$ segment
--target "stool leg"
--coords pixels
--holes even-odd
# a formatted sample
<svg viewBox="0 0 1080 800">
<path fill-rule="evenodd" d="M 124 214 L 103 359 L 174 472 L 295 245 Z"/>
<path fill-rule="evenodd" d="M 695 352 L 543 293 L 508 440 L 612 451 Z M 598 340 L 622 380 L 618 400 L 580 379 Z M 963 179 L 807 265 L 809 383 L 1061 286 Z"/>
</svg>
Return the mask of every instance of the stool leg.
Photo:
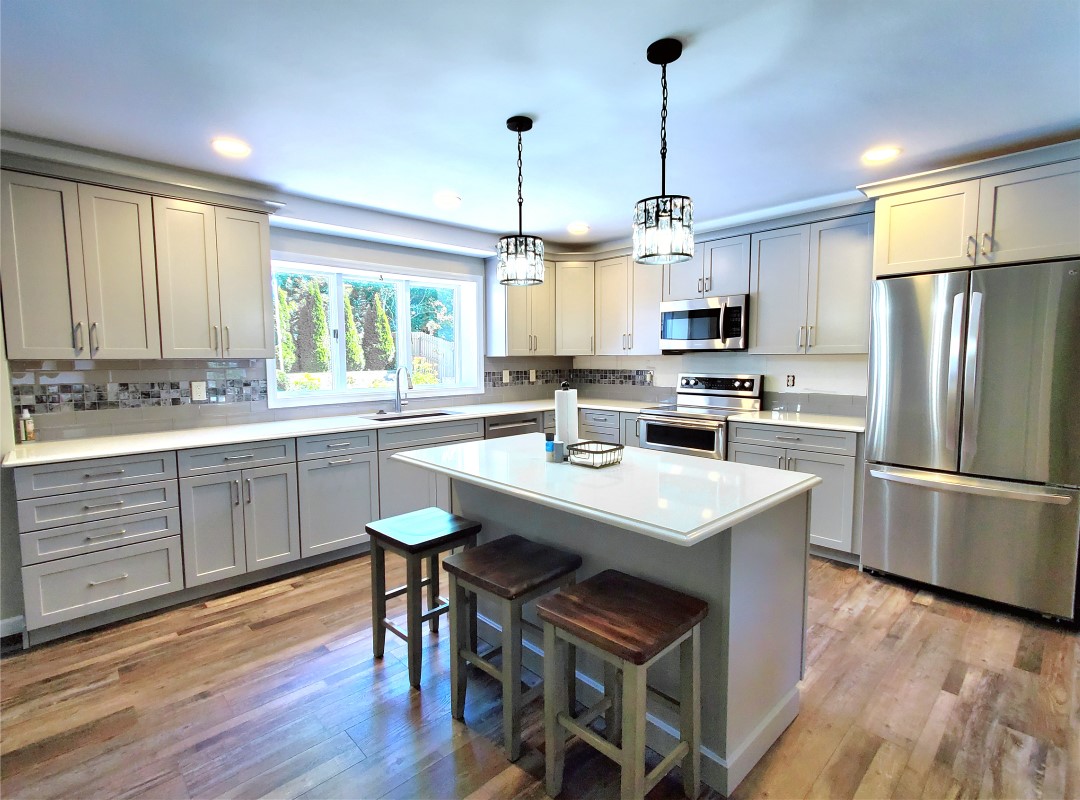
<svg viewBox="0 0 1080 800">
<path fill-rule="evenodd" d="M 621 758 L 621 797 L 625 800 L 629 798 L 643 798 L 645 793 L 645 759 L 646 697 L 646 668 L 623 661 L 622 666 L 623 714 Z"/>
<path fill-rule="evenodd" d="M 478 653 L 478 601 L 476 592 L 468 592 L 468 620 L 469 628 L 468 639 L 469 647 L 473 653 Z"/>
<path fill-rule="evenodd" d="M 429 610 L 434 608 L 438 605 L 439 589 L 439 568 L 438 555 L 433 555 L 428 558 L 428 573 L 429 577 L 428 592 L 428 606 Z M 437 634 L 439 630 L 439 616 L 434 616 L 429 621 L 429 629 L 431 633 Z"/>
<path fill-rule="evenodd" d="M 452 715 L 454 719 L 462 720 L 466 695 L 467 681 L 466 664 L 461 656 L 461 650 L 465 647 L 468 605 L 464 588 L 459 584 L 456 576 L 452 572 L 449 576 L 450 607 L 449 615 L 451 650 L 451 679 Z"/>
<path fill-rule="evenodd" d="M 421 557 L 408 556 L 406 560 L 407 610 L 407 657 L 410 682 L 413 687 L 419 689 L 420 685 L 422 652 L 421 645 L 422 588 L 421 583 L 422 578 Z"/>
<path fill-rule="evenodd" d="M 692 800 L 696 800 L 700 790 L 700 735 L 701 719 L 700 696 L 700 626 L 695 626 L 690 637 L 680 645 L 680 738 L 688 743 L 689 750 L 682 763 L 684 794 Z"/>
<path fill-rule="evenodd" d="M 373 632 L 373 654 L 375 658 L 382 658 L 384 654 L 386 631 L 382 621 L 386 618 L 385 577 L 385 552 L 376 539 L 372 538 L 370 554 L 371 562 L 372 618 Z"/>
<path fill-rule="evenodd" d="M 566 678 L 568 701 L 568 709 L 571 716 L 575 715 L 577 702 L 576 681 L 576 657 L 577 649 L 575 645 L 566 642 Z"/>
<path fill-rule="evenodd" d="M 504 601 L 502 611 L 502 692 L 504 739 L 507 756 L 510 761 L 516 761 L 521 755 L 521 668 L 522 643 L 521 604 L 513 601 Z"/>
<path fill-rule="evenodd" d="M 604 697 L 611 701 L 611 706 L 605 713 L 605 730 L 608 740 L 617 746 L 621 746 L 622 738 L 622 690 L 620 686 L 620 679 L 618 668 L 615 664 L 604 661 Z"/>
<path fill-rule="evenodd" d="M 557 637 L 555 627 L 549 623 L 544 622 L 544 657 L 543 661 L 544 695 L 544 720 L 546 763 L 545 774 L 547 795 L 554 797 L 561 793 L 564 769 L 566 737 L 564 729 L 558 720 L 558 714 L 567 711 L 567 694 L 561 662 L 564 653 L 562 640 Z"/>
</svg>

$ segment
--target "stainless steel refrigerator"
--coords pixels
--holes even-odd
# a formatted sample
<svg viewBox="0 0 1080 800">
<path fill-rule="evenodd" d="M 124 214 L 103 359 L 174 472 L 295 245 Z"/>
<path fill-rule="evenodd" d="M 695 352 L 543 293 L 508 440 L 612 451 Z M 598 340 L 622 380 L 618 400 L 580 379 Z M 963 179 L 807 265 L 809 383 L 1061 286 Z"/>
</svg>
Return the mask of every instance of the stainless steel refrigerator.
<svg viewBox="0 0 1080 800">
<path fill-rule="evenodd" d="M 1076 618 L 1078 545 L 1080 538 L 1080 261 L 1071 260 L 879 279 L 873 289 L 862 557 L 862 566 L 1066 619 Z"/>
</svg>

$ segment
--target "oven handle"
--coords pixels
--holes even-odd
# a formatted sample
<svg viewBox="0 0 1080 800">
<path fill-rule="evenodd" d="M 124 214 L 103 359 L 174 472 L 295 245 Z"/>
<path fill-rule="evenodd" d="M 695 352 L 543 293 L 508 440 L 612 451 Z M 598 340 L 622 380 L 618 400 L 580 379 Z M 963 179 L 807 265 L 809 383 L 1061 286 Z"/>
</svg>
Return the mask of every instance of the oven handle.
<svg viewBox="0 0 1080 800">
<path fill-rule="evenodd" d="M 638 419 L 646 424 L 659 424 L 668 425 L 674 427 L 680 427 L 695 428 L 709 430 L 721 430 L 724 426 L 724 422 L 718 422 L 702 421 L 686 419 L 678 419 L 670 417 L 655 417 L 644 415 L 640 415 Z"/>
</svg>

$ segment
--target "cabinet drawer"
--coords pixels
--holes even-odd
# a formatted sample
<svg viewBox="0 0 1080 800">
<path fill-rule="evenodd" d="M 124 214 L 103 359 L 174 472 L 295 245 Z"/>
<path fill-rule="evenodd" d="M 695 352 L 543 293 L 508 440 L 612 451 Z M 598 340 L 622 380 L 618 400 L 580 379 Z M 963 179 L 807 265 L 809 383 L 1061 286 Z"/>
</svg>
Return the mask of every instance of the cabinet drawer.
<svg viewBox="0 0 1080 800">
<path fill-rule="evenodd" d="M 27 629 L 32 630 L 183 589 L 180 536 L 169 537 L 111 549 L 101 552 L 61 559 L 22 568 Z"/>
<path fill-rule="evenodd" d="M 619 419 L 619 413 L 611 411 L 602 411 L 586 409 L 579 409 L 579 421 L 582 426 L 601 427 L 613 427 L 617 428 L 620 424 Z"/>
<path fill-rule="evenodd" d="M 298 461 L 326 457 L 340 454 L 368 452 L 375 450 L 377 436 L 376 431 L 369 430 L 336 434 L 315 435 L 296 438 L 296 453 Z"/>
<path fill-rule="evenodd" d="M 38 498 L 17 501 L 19 528 L 22 533 L 59 526 L 121 516 L 139 512 L 160 510 L 178 506 L 178 493 L 176 480 L 170 480 L 112 489 L 103 489 L 45 498 Z"/>
<path fill-rule="evenodd" d="M 144 541 L 180 534 L 180 517 L 178 508 L 170 508 L 162 511 L 148 512 L 111 519 L 47 529 L 20 535 L 20 542 L 23 565 L 29 565 L 71 556 L 80 555 Z"/>
<path fill-rule="evenodd" d="M 14 477 L 17 498 L 21 500 L 86 490 L 104 488 L 177 478 L 176 454 L 171 452 L 94 459 L 16 468 Z"/>
<path fill-rule="evenodd" d="M 179 451 L 177 455 L 179 477 L 187 477 L 255 466 L 267 466 L 295 461 L 295 446 L 293 438 L 252 443 L 198 448 Z"/>
<path fill-rule="evenodd" d="M 791 448 L 844 455 L 855 455 L 857 434 L 852 432 L 827 430 L 823 429 L 764 425 L 756 425 L 751 423 L 731 422 L 728 426 L 729 441 Z"/>
<path fill-rule="evenodd" d="M 587 425 L 583 425 L 579 428 L 578 435 L 581 440 L 597 441 L 618 444 L 620 443 L 620 432 L 618 427 L 610 428 L 600 428 Z"/>
<path fill-rule="evenodd" d="M 378 430 L 378 446 L 380 450 L 408 447 L 423 447 L 443 443 L 484 437 L 484 418 L 477 418 L 466 420 L 412 425 Z"/>
</svg>

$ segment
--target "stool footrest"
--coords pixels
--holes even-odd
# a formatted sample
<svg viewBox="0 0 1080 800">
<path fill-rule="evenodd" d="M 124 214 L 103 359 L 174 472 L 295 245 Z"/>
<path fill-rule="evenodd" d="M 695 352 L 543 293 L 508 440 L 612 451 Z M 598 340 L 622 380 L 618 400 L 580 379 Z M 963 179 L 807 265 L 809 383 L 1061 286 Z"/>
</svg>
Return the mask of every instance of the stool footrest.
<svg viewBox="0 0 1080 800">
<path fill-rule="evenodd" d="M 618 764 L 622 764 L 621 750 L 613 744 L 591 730 L 581 725 L 566 712 L 560 712 L 557 716 L 558 723 L 597 750 Z"/>
<path fill-rule="evenodd" d="M 421 622 L 425 622 L 431 619 L 439 616 L 449 611 L 449 602 L 444 598 L 439 598 L 440 604 L 421 615 L 420 620 Z"/>
<path fill-rule="evenodd" d="M 522 693 L 520 700 L 521 707 L 531 702 L 534 700 L 543 696 L 543 682 L 542 680 Z"/>
<path fill-rule="evenodd" d="M 523 628 L 526 628 L 542 636 L 543 632 L 543 626 L 537 625 L 526 619 L 522 618 L 520 622 Z"/>
<path fill-rule="evenodd" d="M 677 761 L 685 756 L 689 751 L 689 744 L 683 739 L 655 768 L 646 775 L 645 782 L 645 792 L 646 794 L 670 771 Z"/>
<path fill-rule="evenodd" d="M 407 632 L 396 625 L 393 621 L 386 617 L 381 623 L 384 628 L 407 642 L 408 640 L 408 636 Z"/>
<path fill-rule="evenodd" d="M 649 693 L 665 702 L 677 710 L 681 704 L 678 699 L 664 692 L 649 685 L 647 685 L 645 690 Z"/>
<path fill-rule="evenodd" d="M 407 584 L 405 584 L 385 592 L 385 599 L 389 600 L 406 594 L 408 588 Z M 419 584 L 421 588 L 428 585 L 431 583 L 431 578 L 427 577 L 422 579 Z"/>
<path fill-rule="evenodd" d="M 610 697 L 605 697 L 574 718 L 577 723 L 582 726 L 586 726 L 605 712 L 612 707 L 612 702 Z"/>
<path fill-rule="evenodd" d="M 501 681 L 502 677 L 502 672 L 492 664 L 474 652 L 463 648 L 460 652 L 460 657 L 468 663 L 481 670 L 495 679 Z M 495 651 L 489 651 L 488 655 Z"/>
</svg>

